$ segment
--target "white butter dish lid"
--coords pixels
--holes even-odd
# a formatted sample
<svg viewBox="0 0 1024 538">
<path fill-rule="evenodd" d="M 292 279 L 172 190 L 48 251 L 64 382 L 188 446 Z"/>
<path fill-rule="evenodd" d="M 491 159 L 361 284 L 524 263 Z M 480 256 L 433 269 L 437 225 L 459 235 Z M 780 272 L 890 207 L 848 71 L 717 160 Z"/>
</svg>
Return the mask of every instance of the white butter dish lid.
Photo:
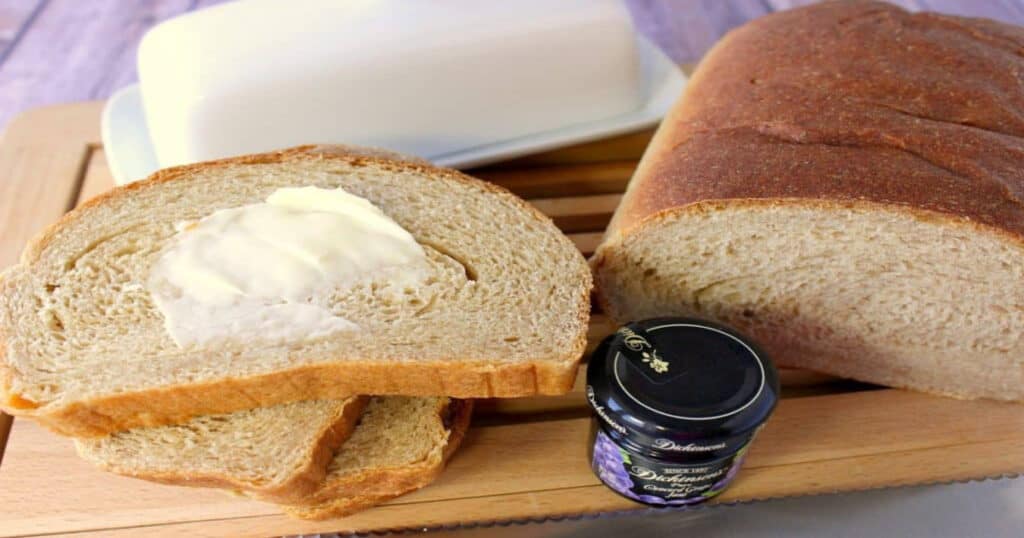
<svg viewBox="0 0 1024 538">
<path fill-rule="evenodd" d="M 387 0 L 372 2 L 331 2 L 308 0 L 287 3 L 247 0 L 196 12 L 160 25 L 147 34 L 139 51 L 140 86 L 127 87 L 111 97 L 103 116 L 103 143 L 117 184 L 142 178 L 160 167 L 310 143 L 347 143 L 377 146 L 422 156 L 442 165 L 465 167 L 650 126 L 659 120 L 678 96 L 686 80 L 676 66 L 655 47 L 633 33 L 627 10 L 616 0 L 525 1 L 501 3 L 450 0 L 434 3 Z"/>
</svg>

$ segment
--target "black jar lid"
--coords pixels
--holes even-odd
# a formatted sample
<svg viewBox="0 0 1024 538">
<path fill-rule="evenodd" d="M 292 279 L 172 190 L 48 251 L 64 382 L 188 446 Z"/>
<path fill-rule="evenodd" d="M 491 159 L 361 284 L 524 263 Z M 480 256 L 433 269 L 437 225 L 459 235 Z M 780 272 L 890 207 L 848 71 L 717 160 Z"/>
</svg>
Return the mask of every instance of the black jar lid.
<svg viewBox="0 0 1024 538">
<path fill-rule="evenodd" d="M 603 341 L 593 354 L 587 372 L 587 396 L 606 432 L 619 442 L 655 456 L 718 457 L 740 448 L 769 416 L 777 403 L 779 388 L 777 372 L 768 358 L 753 342 L 726 326 L 701 320 L 682 318 L 655 318 L 627 324 Z"/>
</svg>

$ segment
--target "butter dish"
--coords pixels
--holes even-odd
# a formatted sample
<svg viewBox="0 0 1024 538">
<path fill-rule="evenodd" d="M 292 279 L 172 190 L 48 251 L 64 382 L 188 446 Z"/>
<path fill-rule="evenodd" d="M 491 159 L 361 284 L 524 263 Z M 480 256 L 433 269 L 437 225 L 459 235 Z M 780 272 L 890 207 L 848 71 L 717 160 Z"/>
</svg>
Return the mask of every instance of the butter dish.
<svg viewBox="0 0 1024 538">
<path fill-rule="evenodd" d="M 310 0 L 288 4 L 296 10 L 282 10 L 279 3 L 247 0 L 187 15 L 159 25 L 145 37 L 139 51 L 140 84 L 122 89 L 109 99 L 102 121 L 103 142 L 115 181 L 120 185 L 141 178 L 161 167 L 301 144 L 338 142 L 377 146 L 421 156 L 443 166 L 467 167 L 656 125 L 680 92 L 686 79 L 676 65 L 651 43 L 634 33 L 626 8 L 616 0 L 587 1 L 488 3 L 450 0 L 439 5 L 395 1 L 339 3 Z M 325 23 L 312 23 L 304 13 L 315 7 Z M 357 37 L 331 37 L 350 27 L 358 28 Z M 290 63 L 288 53 L 303 58 L 301 70 Z M 266 43 L 279 45 L 270 58 Z"/>
</svg>

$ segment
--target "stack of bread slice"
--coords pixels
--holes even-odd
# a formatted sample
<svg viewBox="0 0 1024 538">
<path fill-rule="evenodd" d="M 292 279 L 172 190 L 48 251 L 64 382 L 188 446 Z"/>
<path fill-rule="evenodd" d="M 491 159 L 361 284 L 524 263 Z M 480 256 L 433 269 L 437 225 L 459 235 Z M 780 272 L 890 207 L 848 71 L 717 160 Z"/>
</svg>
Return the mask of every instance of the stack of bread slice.
<svg viewBox="0 0 1024 538">
<path fill-rule="evenodd" d="M 104 469 L 120 474 L 168 484 L 227 488 L 257 499 L 278 503 L 289 516 L 317 519 L 342 516 L 422 487 L 434 480 L 458 446 L 469 424 L 472 403 L 445 397 L 361 396 L 344 399 L 304 401 L 219 415 L 200 416 L 183 424 L 133 429 L 104 437 L 75 440 L 79 455 Z"/>
<path fill-rule="evenodd" d="M 105 470 L 162 483 L 223 488 L 279 504 L 293 517 L 322 518 L 343 515 L 426 485 L 438 475 L 468 429 L 473 398 L 562 394 L 571 388 L 585 343 L 591 276 L 583 256 L 551 221 L 509 192 L 459 173 L 396 155 L 337 146 L 307 147 L 167 169 L 144 181 L 111 191 L 71 212 L 28 245 L 19 264 L 0 274 L 0 407 L 12 414 L 33 418 L 58 433 L 74 437 L 79 454 Z M 422 288 L 407 290 L 405 300 L 374 294 L 374 286 L 342 295 L 328 290 L 313 300 L 358 323 L 357 331 L 267 345 L 247 338 L 205 346 L 179 348 L 164 330 L 162 316 L 144 287 L 151 265 L 174 235 L 176 222 L 200 219 L 216 211 L 260 202 L 278 188 L 300 186 L 339 188 L 368 200 L 411 234 L 423 248 L 433 273 Z"/>
</svg>

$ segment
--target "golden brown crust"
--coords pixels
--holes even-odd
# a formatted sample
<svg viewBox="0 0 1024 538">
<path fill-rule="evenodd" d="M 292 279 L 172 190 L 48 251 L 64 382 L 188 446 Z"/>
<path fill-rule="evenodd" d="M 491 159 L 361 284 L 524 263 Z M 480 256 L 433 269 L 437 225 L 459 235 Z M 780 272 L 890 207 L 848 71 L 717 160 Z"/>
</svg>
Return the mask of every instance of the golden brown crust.
<svg viewBox="0 0 1024 538">
<path fill-rule="evenodd" d="M 450 396 L 462 398 L 506 397 L 564 394 L 570 390 L 585 346 L 592 276 L 583 269 L 578 277 L 585 280 L 577 314 L 580 329 L 571 348 L 559 356 L 541 357 L 529 362 L 503 363 L 452 360 L 427 363 L 394 361 L 378 362 L 350 360 L 302 367 L 244 378 L 226 379 L 209 383 L 155 388 L 128 393 L 113 394 L 63 405 L 48 405 L 44 402 L 32 402 L 10 391 L 10 370 L 0 370 L 0 401 L 0 409 L 12 414 L 30 416 L 58 434 L 90 438 L 141 426 L 156 426 L 183 422 L 195 416 L 230 412 L 252 407 L 251 399 L 231 396 L 234 391 L 260 395 L 260 407 L 304 399 L 334 399 L 360 394 L 427 396 Z M 91 208 L 212 168 L 249 164 L 278 163 L 315 158 L 340 160 L 354 166 L 371 165 L 387 170 L 410 172 L 457 181 L 501 197 L 547 225 L 555 226 L 546 215 L 502 187 L 473 178 L 455 170 L 436 167 L 418 159 L 398 160 L 369 153 L 363 148 L 307 145 L 274 152 L 243 156 L 164 169 L 143 180 L 119 187 L 93 198 L 67 214 L 31 241 L 23 253 L 20 266 L 32 265 L 60 229 L 87 215 Z M 576 250 L 570 239 L 559 234 L 564 248 Z M 0 350 L 6 348 L 0 339 Z"/>
<path fill-rule="evenodd" d="M 435 461 L 427 461 L 402 468 L 383 469 L 348 478 L 342 483 L 329 484 L 307 504 L 281 506 L 288 516 L 306 519 L 324 519 L 342 517 L 423 487 L 434 481 L 440 474 L 463 440 L 471 419 L 473 402 L 468 400 L 450 400 L 451 412 L 448 440 L 439 459 Z M 438 413 L 445 413 L 447 409 L 441 408 Z"/>
<path fill-rule="evenodd" d="M 220 473 L 197 474 L 180 470 L 161 472 L 143 472 L 131 467 L 119 467 L 116 462 L 90 460 L 106 471 L 158 483 L 194 487 L 210 487 L 228 489 L 245 492 L 253 497 L 281 503 L 298 502 L 315 492 L 323 483 L 327 467 L 336 452 L 350 436 L 369 400 L 367 396 L 355 397 L 316 434 L 316 441 L 308 447 L 301 469 L 287 480 L 278 484 L 266 485 L 242 481 L 233 476 Z"/>
<path fill-rule="evenodd" d="M 297 504 L 314 505 L 325 503 L 341 497 L 389 495 L 396 496 L 402 493 L 421 488 L 435 479 L 442 471 L 446 461 L 457 448 L 470 422 L 472 406 L 472 402 L 468 400 L 450 399 L 440 400 L 436 411 L 438 420 L 445 421 L 449 439 L 439 453 L 429 455 L 425 460 L 399 468 L 377 469 L 346 475 L 343 480 L 330 481 L 314 494 Z"/>
<path fill-rule="evenodd" d="M 609 236 L 625 233 L 659 211 L 707 200 L 782 198 L 874 202 L 964 217 L 1017 234 L 1024 233 L 1024 96 L 1015 74 L 1024 69 L 1024 59 L 1017 53 L 1024 45 L 1024 29 L 991 21 L 908 12 L 890 4 L 858 1 L 828 3 L 766 16 L 731 32 L 708 54 L 690 81 L 686 93 L 663 123 L 637 171 L 609 229 Z"/>
<path fill-rule="evenodd" d="M 359 393 L 382 395 L 436 396 L 438 392 L 458 398 L 507 397 L 525 394 L 557 395 L 571 391 L 578 366 L 575 362 L 521 362 L 501 364 L 453 360 L 442 362 L 376 362 L 344 361 L 303 367 L 235 380 L 248 396 L 260 396 L 255 406 L 263 407 L 304 399 L 336 399 Z M 232 388 L 228 382 L 217 381 L 211 383 L 186 385 L 113 395 L 73 404 L 51 410 L 43 408 L 36 410 L 11 409 L 14 413 L 30 416 L 57 433 L 77 437 L 95 437 L 136 427 L 181 423 L 197 415 L 226 413 L 254 406 L 250 398 L 235 399 L 228 393 Z"/>
</svg>

